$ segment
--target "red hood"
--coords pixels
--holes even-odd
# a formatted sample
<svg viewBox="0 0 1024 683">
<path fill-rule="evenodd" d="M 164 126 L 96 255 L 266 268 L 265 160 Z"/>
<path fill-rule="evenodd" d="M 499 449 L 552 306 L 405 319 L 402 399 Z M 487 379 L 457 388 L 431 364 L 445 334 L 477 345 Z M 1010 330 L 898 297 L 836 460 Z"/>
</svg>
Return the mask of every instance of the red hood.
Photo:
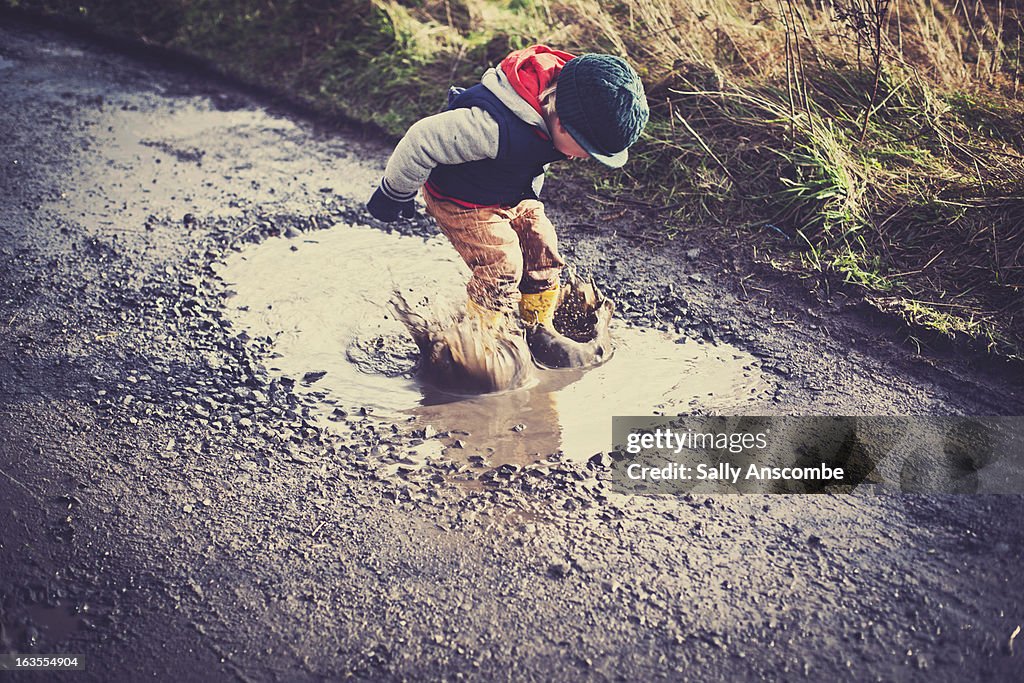
<svg viewBox="0 0 1024 683">
<path fill-rule="evenodd" d="M 576 56 L 566 52 L 551 49 L 542 45 L 536 45 L 510 53 L 498 66 L 508 79 L 513 89 L 539 113 L 542 113 L 539 96 L 542 91 L 555 81 L 563 65 Z"/>
</svg>

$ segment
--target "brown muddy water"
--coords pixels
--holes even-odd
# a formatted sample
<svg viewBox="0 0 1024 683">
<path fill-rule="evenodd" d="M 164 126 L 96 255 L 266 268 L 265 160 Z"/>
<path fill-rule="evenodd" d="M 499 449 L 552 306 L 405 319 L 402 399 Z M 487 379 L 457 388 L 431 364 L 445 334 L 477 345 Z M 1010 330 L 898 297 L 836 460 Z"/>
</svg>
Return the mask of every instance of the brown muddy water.
<svg viewBox="0 0 1024 683">
<path fill-rule="evenodd" d="M 611 448 L 611 417 L 617 415 L 675 414 L 703 410 L 740 412 L 766 388 L 758 359 L 732 346 L 708 344 L 614 320 L 611 328 L 616 351 L 610 361 L 592 370 L 538 370 L 536 383 L 523 389 L 480 396 L 455 396 L 435 389 L 414 375 L 419 351 L 387 304 L 396 289 L 410 300 L 424 302 L 440 317 L 451 315 L 463 305 L 469 271 L 443 236 L 427 239 L 390 234 L 367 226 L 339 225 L 294 239 L 272 238 L 230 256 L 219 272 L 229 290 L 228 315 L 237 330 L 272 340 L 272 351 L 265 362 L 270 374 L 295 380 L 297 388 L 320 395 L 324 425 L 338 408 L 351 416 L 367 412 L 379 419 L 416 422 L 448 438 L 429 439 L 418 449 L 420 457 L 445 453 L 458 461 L 481 455 L 489 464 L 528 464 L 559 450 L 566 459 L 581 460 Z"/>
</svg>

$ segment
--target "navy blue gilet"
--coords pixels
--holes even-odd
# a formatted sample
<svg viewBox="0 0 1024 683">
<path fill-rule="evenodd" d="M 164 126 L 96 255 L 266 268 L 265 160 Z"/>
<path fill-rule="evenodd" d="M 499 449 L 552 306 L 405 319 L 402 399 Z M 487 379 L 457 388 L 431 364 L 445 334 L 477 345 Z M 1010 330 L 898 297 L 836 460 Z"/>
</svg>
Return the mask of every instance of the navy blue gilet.
<svg viewBox="0 0 1024 683">
<path fill-rule="evenodd" d="M 495 118 L 499 128 L 498 157 L 452 165 L 438 165 L 430 173 L 429 182 L 443 195 L 470 203 L 482 205 L 514 205 L 525 199 L 538 199 L 532 188 L 532 180 L 543 172 L 543 167 L 548 163 L 566 158 L 553 145 L 552 140 L 541 137 L 539 129 L 523 121 L 481 83 L 459 92 L 453 89 L 447 109 L 479 107 Z"/>
</svg>

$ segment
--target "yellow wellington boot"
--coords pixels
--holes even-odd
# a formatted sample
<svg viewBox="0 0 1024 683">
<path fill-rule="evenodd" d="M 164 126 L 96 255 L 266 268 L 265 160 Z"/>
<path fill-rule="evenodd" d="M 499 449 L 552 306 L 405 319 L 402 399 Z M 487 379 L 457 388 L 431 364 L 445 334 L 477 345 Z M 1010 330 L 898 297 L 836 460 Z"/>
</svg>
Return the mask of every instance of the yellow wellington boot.
<svg viewBox="0 0 1024 683">
<path fill-rule="evenodd" d="M 539 293 L 522 294 L 519 305 L 521 319 L 528 325 L 540 324 L 548 327 L 552 326 L 554 313 L 559 299 L 559 286 Z"/>
<path fill-rule="evenodd" d="M 466 307 L 467 315 L 467 319 L 473 321 L 481 328 L 496 328 L 502 320 L 503 316 L 503 312 L 486 308 L 476 302 L 472 299 L 468 297 Z"/>
</svg>

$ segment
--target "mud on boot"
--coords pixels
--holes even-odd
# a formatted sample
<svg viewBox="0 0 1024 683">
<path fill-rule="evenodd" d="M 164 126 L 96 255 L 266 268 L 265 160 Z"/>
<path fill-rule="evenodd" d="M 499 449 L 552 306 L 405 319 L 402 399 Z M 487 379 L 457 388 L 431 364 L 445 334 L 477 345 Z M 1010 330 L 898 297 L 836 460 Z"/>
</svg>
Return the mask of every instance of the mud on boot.
<svg viewBox="0 0 1024 683">
<path fill-rule="evenodd" d="M 602 295 L 592 280 L 583 282 L 570 270 L 568 284 L 562 287 L 555 312 L 553 325 L 527 325 L 525 338 L 536 363 L 547 368 L 587 368 L 599 365 L 607 361 L 613 353 L 609 327 L 614 308 L 613 302 Z"/>
</svg>

